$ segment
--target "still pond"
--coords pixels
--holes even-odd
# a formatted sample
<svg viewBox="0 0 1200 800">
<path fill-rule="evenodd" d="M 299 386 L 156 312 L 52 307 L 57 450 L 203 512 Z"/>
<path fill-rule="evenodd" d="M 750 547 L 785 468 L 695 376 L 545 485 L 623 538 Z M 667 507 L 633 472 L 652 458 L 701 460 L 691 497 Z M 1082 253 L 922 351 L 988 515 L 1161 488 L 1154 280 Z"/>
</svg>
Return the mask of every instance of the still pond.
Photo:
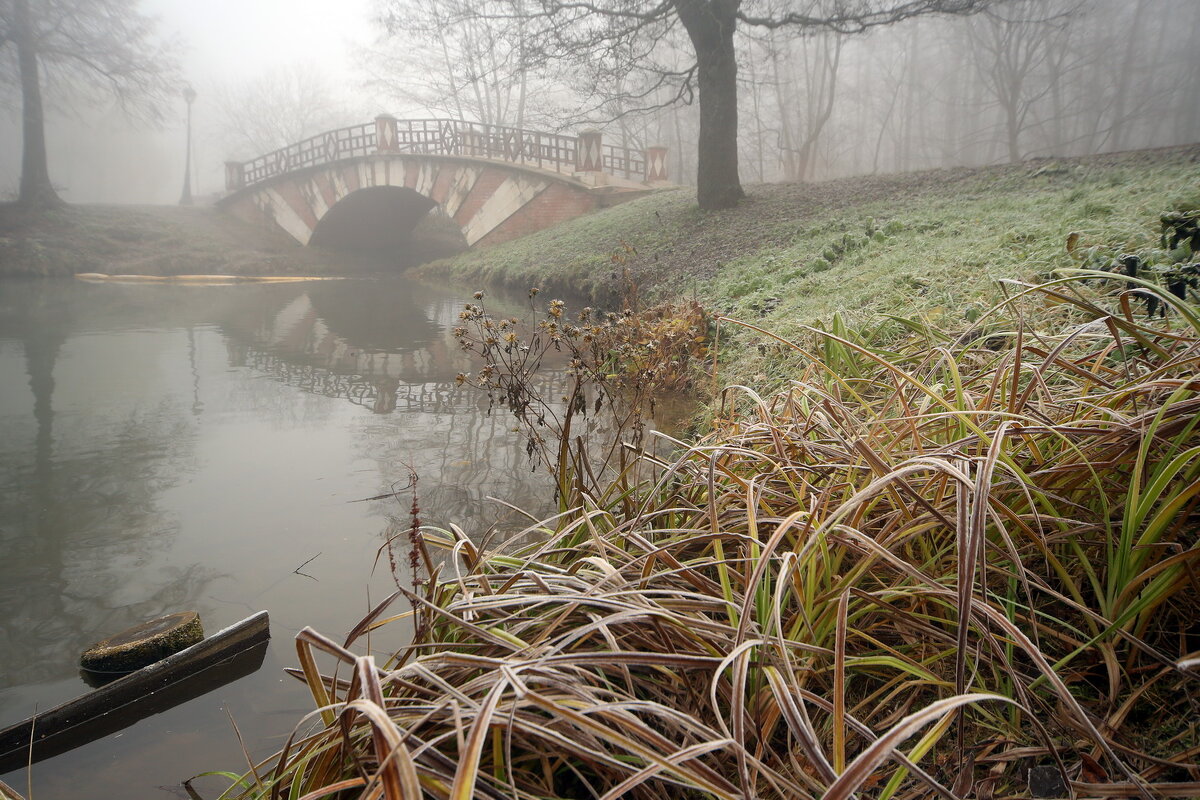
<svg viewBox="0 0 1200 800">
<path fill-rule="evenodd" d="M 305 687 L 282 671 L 295 663 L 293 634 L 307 624 L 338 639 L 396 584 L 386 558 L 376 558 L 387 537 L 407 528 L 411 493 L 366 501 L 408 485 L 410 469 L 418 474 L 423 523 L 438 526 L 456 522 L 473 535 L 518 523 L 491 495 L 535 511 L 547 509 L 549 488 L 544 472 L 534 471 L 506 413 L 488 413 L 486 397 L 456 385 L 455 375 L 470 366 L 449 332 L 469 294 L 390 278 L 279 284 L 200 286 L 66 282 L 0 283 L 0 728 L 88 691 L 77 666 L 79 653 L 92 642 L 144 620 L 177 610 L 197 610 L 210 633 L 264 608 L 270 611 L 273 637 L 260 670 L 76 750 L 32 765 L 32 787 L 35 800 L 87 797 L 158 798 L 187 797 L 179 781 L 203 771 L 245 767 L 233 722 L 256 758 L 273 752 L 312 705 Z M 22 792 L 30 777 L 19 768 L 0 777 Z M 375 642 L 381 651 L 404 644 Z"/>
</svg>

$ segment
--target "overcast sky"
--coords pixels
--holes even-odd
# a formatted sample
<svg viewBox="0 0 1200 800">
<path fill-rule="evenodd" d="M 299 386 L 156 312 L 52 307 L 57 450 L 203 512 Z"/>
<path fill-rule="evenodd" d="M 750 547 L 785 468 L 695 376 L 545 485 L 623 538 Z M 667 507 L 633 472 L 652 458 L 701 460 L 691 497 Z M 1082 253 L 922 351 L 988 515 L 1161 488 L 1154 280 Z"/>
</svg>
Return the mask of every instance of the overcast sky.
<svg viewBox="0 0 1200 800">
<path fill-rule="evenodd" d="M 184 47 L 180 56 L 184 76 L 199 93 L 194 108 L 197 134 L 193 152 L 197 168 L 194 187 L 201 195 L 221 190 L 223 152 L 204 122 L 212 120 L 206 102 L 214 86 L 251 80 L 273 67 L 301 63 L 318 67 L 353 93 L 358 82 L 353 73 L 353 50 L 374 37 L 369 19 L 376 0 L 142 0 L 142 12 L 158 17 L 162 33 L 176 36 Z M 51 112 L 46 125 L 51 177 L 68 201 L 86 203 L 171 203 L 177 201 L 182 184 L 184 150 L 183 99 L 178 118 L 161 130 L 134 129 L 114 110 L 73 109 L 69 114 Z M 19 179 L 20 147 L 19 100 L 9 104 L 7 117 L 0 116 L 0 197 L 14 197 Z"/>
<path fill-rule="evenodd" d="M 304 62 L 327 67 L 330 73 L 350 78 L 352 47 L 373 37 L 369 22 L 373 0 L 143 0 L 142 7 L 146 13 L 159 17 L 162 31 L 179 35 L 186 47 L 183 61 L 185 74 L 197 85 L 254 76 L 273 65 Z"/>
</svg>

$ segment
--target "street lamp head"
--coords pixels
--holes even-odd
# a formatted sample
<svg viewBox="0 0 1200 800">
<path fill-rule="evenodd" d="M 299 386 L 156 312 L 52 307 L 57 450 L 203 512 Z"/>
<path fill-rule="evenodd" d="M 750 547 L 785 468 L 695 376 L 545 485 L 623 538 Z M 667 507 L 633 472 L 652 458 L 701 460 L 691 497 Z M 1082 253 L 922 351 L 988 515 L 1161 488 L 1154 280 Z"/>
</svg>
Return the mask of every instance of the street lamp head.
<svg viewBox="0 0 1200 800">
<path fill-rule="evenodd" d="M 180 201 L 180 205 L 192 205 L 191 182 L 192 140 L 192 103 L 196 98 L 197 94 L 190 84 L 186 84 L 182 90 L 182 95 L 187 105 L 187 134 L 185 156 L 185 172 L 183 189 Z"/>
</svg>

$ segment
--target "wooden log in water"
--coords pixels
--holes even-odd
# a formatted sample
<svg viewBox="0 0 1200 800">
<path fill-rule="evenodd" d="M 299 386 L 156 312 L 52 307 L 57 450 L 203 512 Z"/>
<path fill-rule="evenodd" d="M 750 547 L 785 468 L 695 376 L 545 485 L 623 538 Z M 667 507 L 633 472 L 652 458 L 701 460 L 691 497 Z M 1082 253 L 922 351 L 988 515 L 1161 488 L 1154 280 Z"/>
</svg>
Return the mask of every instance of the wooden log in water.
<svg viewBox="0 0 1200 800">
<path fill-rule="evenodd" d="M 76 273 L 75 277 L 79 280 L 92 283 L 163 283 L 193 285 L 223 285 L 243 283 L 283 283 L 346 280 L 341 276 L 314 276 L 284 275 L 270 276 L 203 274 L 170 275 L 166 276 L 129 274 L 81 273 Z"/>
<path fill-rule="evenodd" d="M 87 694 L 0 730 L 0 774 L 67 751 L 124 728 L 148 716 L 171 708 L 255 671 L 262 663 L 270 636 L 268 611 L 262 611 L 162 660 L 119 678 Z"/>
<path fill-rule="evenodd" d="M 163 659 L 203 640 L 204 631 L 198 614 L 192 610 L 167 615 L 141 624 L 96 643 L 81 654 L 80 664 L 85 670 L 102 673 L 128 673 Z"/>
</svg>

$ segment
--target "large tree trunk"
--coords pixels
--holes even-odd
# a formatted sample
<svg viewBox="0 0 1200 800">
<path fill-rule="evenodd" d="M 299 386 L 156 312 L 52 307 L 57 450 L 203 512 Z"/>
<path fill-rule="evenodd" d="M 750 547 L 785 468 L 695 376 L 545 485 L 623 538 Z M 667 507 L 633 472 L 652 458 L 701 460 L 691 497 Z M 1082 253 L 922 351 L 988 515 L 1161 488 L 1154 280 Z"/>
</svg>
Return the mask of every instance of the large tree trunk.
<svg viewBox="0 0 1200 800">
<path fill-rule="evenodd" d="M 36 39 L 29 9 L 29 0 L 15 0 L 14 12 L 14 32 L 17 48 L 23 105 L 23 148 L 22 169 L 18 202 L 22 205 L 33 207 L 46 207 L 60 205 L 61 201 L 50 182 L 48 171 L 44 127 L 44 117 L 41 94 Z"/>
<path fill-rule="evenodd" d="M 700 120 L 697 173 L 697 198 L 701 209 L 712 210 L 733 207 L 744 195 L 738 175 L 738 158 L 737 67 L 733 38 L 736 25 L 736 13 L 739 0 L 675 0 L 675 8 L 693 44 L 697 56 Z"/>
</svg>

